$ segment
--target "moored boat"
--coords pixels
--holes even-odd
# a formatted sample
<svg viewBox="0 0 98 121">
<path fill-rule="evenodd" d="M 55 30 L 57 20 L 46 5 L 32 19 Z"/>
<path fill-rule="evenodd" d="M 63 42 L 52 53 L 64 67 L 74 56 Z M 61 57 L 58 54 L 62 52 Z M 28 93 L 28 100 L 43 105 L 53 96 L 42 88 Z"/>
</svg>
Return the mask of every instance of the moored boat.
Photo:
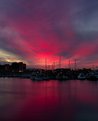
<svg viewBox="0 0 98 121">
<path fill-rule="evenodd" d="M 98 73 L 96 72 L 91 72 L 86 75 L 86 79 L 92 81 L 97 81 L 98 79 Z"/>
<path fill-rule="evenodd" d="M 83 73 L 79 73 L 78 77 L 76 77 L 80 80 L 85 80 L 86 79 L 86 75 Z"/>
</svg>

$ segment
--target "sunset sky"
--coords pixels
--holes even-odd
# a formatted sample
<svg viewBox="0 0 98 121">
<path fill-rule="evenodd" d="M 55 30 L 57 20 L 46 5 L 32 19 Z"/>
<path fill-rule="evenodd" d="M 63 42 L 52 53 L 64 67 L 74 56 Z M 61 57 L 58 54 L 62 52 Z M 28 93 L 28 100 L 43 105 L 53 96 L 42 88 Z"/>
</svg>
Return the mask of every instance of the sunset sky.
<svg viewBox="0 0 98 121">
<path fill-rule="evenodd" d="M 0 0 L 0 62 L 9 62 L 18 61 L 16 62 L 22 61 L 28 64 L 29 67 L 37 65 L 43 66 L 45 63 L 45 59 L 47 59 L 47 61 L 48 65 L 52 65 L 54 63 L 58 65 L 59 57 L 63 58 L 62 59 L 62 66 L 67 67 L 70 59 L 71 64 L 73 65 L 75 58 L 77 61 L 77 65 L 80 67 L 88 66 L 92 66 L 93 65 L 98 66 L 98 0 Z"/>
</svg>

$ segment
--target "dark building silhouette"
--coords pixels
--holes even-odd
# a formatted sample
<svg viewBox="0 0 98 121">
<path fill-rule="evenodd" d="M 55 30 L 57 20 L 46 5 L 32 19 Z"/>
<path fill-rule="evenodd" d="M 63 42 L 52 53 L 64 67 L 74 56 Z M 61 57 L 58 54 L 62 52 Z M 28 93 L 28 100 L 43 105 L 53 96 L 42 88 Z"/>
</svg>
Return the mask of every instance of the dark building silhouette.
<svg viewBox="0 0 98 121">
<path fill-rule="evenodd" d="M 5 71 L 7 71 L 7 72 L 11 70 L 11 66 L 8 64 L 4 64 L 6 65 L 3 65 Z"/>
<path fill-rule="evenodd" d="M 26 70 L 26 64 L 25 64 L 22 62 L 16 63 L 18 62 L 13 62 L 11 65 L 13 73 L 14 72 L 22 72 Z"/>
</svg>

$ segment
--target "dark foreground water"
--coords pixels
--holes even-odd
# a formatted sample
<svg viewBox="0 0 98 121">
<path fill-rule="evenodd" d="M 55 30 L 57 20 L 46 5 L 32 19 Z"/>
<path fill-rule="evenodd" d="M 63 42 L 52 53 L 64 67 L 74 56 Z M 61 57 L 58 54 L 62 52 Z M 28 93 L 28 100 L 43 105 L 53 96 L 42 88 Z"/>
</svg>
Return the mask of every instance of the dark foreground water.
<svg viewBox="0 0 98 121">
<path fill-rule="evenodd" d="M 64 81 L 66 82 L 52 81 L 34 82 L 28 79 L 0 79 L 0 121 L 98 121 L 98 83 L 96 82 L 82 81 L 76 80 L 78 81 Z"/>
</svg>

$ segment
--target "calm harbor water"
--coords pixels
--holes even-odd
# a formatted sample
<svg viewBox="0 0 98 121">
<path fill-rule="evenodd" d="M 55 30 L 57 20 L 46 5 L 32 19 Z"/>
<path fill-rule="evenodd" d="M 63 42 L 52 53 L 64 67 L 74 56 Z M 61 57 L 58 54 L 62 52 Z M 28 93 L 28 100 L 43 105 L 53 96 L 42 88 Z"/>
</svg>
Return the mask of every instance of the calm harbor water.
<svg viewBox="0 0 98 121">
<path fill-rule="evenodd" d="M 12 79 L 4 78 L 6 79 L 1 78 L 0 81 L 0 121 L 98 121 L 98 84 L 97 82 L 85 81 L 74 80 L 61 82 L 59 81 L 55 81 L 49 80 L 51 81 L 34 82 L 28 79 L 16 79 L 10 78 Z"/>
</svg>

